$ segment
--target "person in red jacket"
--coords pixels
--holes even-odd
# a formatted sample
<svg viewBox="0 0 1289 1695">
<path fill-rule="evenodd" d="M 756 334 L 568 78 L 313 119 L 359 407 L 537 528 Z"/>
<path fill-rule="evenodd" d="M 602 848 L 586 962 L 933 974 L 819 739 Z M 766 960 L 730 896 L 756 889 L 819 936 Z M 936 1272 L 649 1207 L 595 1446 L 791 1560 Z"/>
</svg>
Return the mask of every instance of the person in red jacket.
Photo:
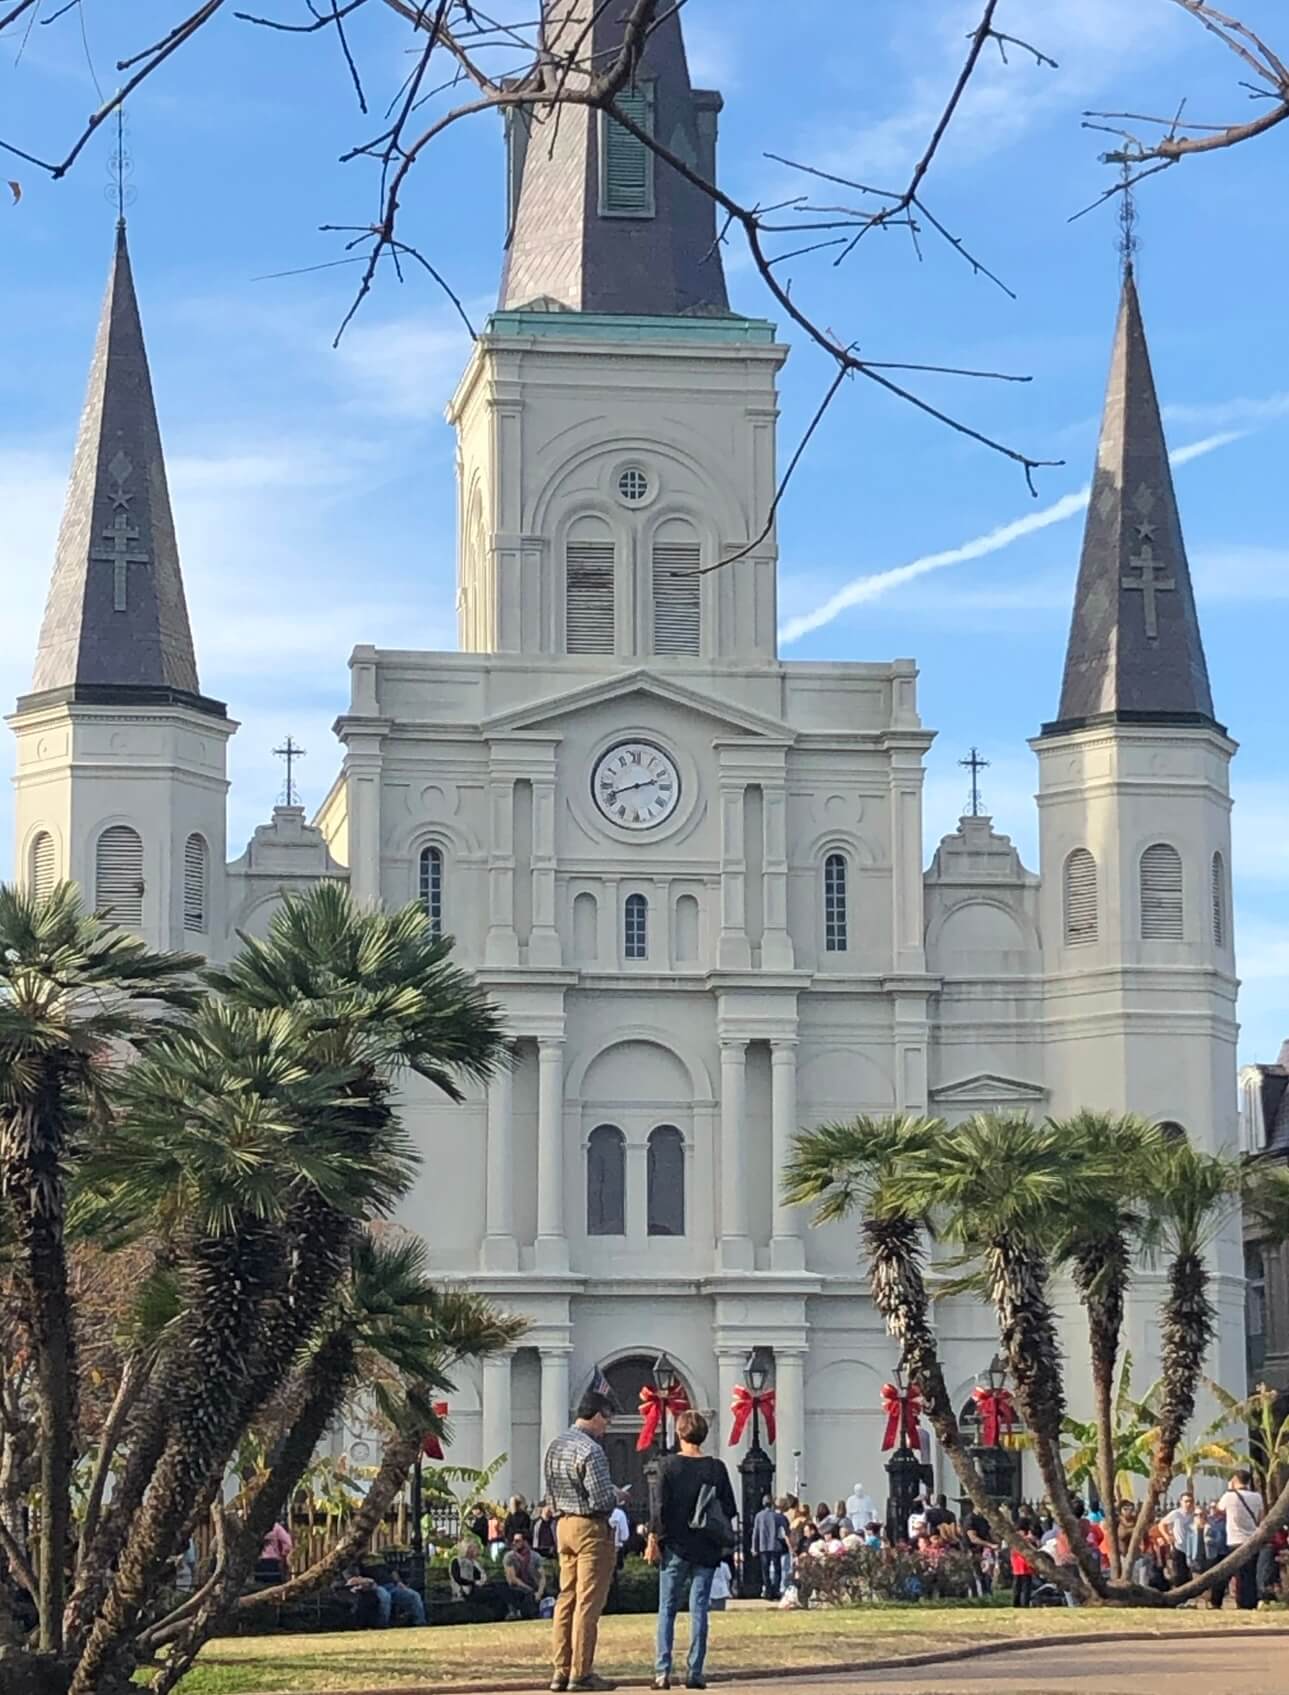
<svg viewBox="0 0 1289 1695">
<path fill-rule="evenodd" d="M 1014 1606 L 1028 1608 L 1031 1603 L 1031 1597 L 1034 1584 L 1034 1569 L 1027 1559 L 1013 1547 L 1010 1554 Z M 1022 1537 L 1032 1545 L 1036 1545 L 1036 1538 L 1032 1521 L 1022 1516 L 1017 1522 L 1016 1528 Z"/>
</svg>

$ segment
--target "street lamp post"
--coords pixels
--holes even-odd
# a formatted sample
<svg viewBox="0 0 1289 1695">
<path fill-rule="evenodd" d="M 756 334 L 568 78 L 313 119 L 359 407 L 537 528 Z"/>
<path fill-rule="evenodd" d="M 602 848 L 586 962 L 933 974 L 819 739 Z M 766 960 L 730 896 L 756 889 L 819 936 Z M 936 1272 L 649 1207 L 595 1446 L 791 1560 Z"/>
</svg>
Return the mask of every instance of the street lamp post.
<svg viewBox="0 0 1289 1695">
<path fill-rule="evenodd" d="M 756 1349 L 749 1354 L 743 1373 L 744 1384 L 751 1397 L 751 1443 L 739 1465 L 741 1484 L 740 1530 L 742 1551 L 741 1595 L 752 1599 L 760 1593 L 760 1575 L 752 1551 L 753 1521 L 774 1481 L 774 1461 L 760 1445 L 760 1404 L 772 1378 L 770 1361 L 762 1350 Z"/>
<path fill-rule="evenodd" d="M 659 1354 L 651 1370 L 652 1383 L 664 1409 L 658 1419 L 652 1453 L 643 1468 L 647 1487 L 650 1524 L 657 1522 L 659 1503 L 660 1465 L 667 1452 L 667 1419 L 666 1408 L 679 1382 L 679 1375 L 665 1351 Z"/>
<path fill-rule="evenodd" d="M 983 1387 L 990 1400 L 991 1415 L 988 1421 L 981 1416 L 981 1438 L 971 1451 L 990 1498 L 996 1502 L 1016 1505 L 1016 1467 L 1014 1453 L 1002 1445 L 1004 1407 L 1009 1404 L 1003 1400 L 1006 1381 L 1006 1366 L 999 1355 L 994 1355 L 988 1366 Z M 992 1434 L 993 1441 L 985 1441 L 986 1434 Z"/>
<path fill-rule="evenodd" d="M 908 1438 L 909 1416 L 906 1411 L 906 1397 L 915 1393 L 911 1387 L 906 1389 L 901 1374 L 896 1371 L 893 1385 L 884 1386 L 884 1398 L 891 1392 L 898 1399 L 898 1405 L 892 1415 L 898 1418 L 896 1445 L 885 1465 L 888 1477 L 888 1493 L 886 1515 L 888 1536 L 893 1545 L 906 1537 L 909 1518 L 920 1495 L 924 1483 L 921 1455 L 910 1446 Z"/>
</svg>

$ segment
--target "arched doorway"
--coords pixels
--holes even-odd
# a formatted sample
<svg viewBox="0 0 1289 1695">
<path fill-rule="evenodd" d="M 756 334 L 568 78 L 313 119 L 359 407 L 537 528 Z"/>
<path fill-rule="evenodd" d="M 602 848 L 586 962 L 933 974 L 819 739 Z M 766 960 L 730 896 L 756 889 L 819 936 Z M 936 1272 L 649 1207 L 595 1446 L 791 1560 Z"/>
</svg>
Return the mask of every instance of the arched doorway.
<svg viewBox="0 0 1289 1695">
<path fill-rule="evenodd" d="M 614 1483 L 631 1487 L 627 1510 L 632 1522 L 643 1522 L 648 1516 L 648 1491 L 644 1468 L 651 1454 L 637 1451 L 636 1446 L 643 1424 L 639 1406 L 641 1388 L 652 1383 L 657 1354 L 628 1355 L 604 1367 L 603 1374 L 619 1408 L 606 1435 L 604 1444 Z M 682 1383 L 693 1405 L 692 1385 Z"/>
</svg>

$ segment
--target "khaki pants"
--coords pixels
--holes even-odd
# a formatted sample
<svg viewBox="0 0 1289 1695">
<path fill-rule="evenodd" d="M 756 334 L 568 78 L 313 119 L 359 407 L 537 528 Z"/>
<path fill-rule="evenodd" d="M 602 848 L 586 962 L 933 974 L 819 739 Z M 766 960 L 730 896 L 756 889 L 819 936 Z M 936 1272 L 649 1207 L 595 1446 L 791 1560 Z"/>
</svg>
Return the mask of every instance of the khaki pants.
<svg viewBox="0 0 1289 1695">
<path fill-rule="evenodd" d="M 599 1622 L 616 1568 L 616 1547 L 608 1519 L 567 1516 L 560 1518 L 557 1525 L 560 1591 L 553 1619 L 553 1655 L 555 1674 L 576 1680 L 589 1676 L 593 1668 Z"/>
</svg>

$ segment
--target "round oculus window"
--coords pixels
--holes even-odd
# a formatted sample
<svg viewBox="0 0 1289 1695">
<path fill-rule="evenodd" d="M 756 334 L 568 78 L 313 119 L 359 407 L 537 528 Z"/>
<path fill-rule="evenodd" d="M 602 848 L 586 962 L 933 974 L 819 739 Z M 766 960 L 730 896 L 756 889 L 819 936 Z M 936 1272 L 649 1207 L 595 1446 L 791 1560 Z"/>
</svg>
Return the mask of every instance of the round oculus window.
<svg viewBox="0 0 1289 1695">
<path fill-rule="evenodd" d="M 635 467 L 628 467 L 620 473 L 617 484 L 619 495 L 627 504 L 638 505 L 648 497 L 650 490 L 649 480 L 643 471 Z"/>
</svg>

